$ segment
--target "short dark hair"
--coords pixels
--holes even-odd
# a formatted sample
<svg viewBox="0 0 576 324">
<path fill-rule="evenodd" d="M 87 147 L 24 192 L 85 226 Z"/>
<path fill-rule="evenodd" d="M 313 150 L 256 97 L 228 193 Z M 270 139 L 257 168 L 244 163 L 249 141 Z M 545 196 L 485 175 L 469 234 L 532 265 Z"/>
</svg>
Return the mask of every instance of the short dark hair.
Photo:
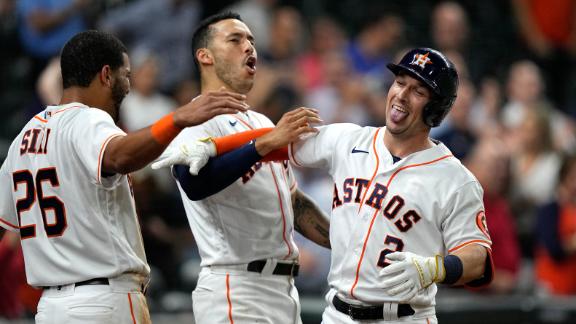
<svg viewBox="0 0 576 324">
<path fill-rule="evenodd" d="M 60 62 L 64 89 L 74 86 L 88 87 L 95 76 L 105 65 L 109 65 L 112 70 L 116 70 L 123 65 L 123 53 L 127 53 L 127 49 L 119 39 L 109 33 L 93 30 L 88 30 L 77 34 L 68 41 L 62 49 Z"/>
<path fill-rule="evenodd" d="M 196 29 L 193 34 L 191 46 L 192 54 L 195 65 L 199 74 L 200 70 L 200 65 L 196 57 L 196 51 L 201 48 L 205 48 L 207 47 L 211 37 L 211 25 L 223 20 L 230 19 L 235 19 L 241 21 L 243 21 L 238 13 L 228 11 L 212 15 L 202 20 Z"/>
</svg>

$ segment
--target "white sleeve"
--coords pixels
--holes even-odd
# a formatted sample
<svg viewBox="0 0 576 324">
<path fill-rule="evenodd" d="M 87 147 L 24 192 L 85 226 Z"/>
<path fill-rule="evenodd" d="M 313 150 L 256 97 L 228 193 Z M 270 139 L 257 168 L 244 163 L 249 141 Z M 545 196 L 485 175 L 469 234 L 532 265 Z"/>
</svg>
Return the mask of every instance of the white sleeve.
<svg viewBox="0 0 576 324">
<path fill-rule="evenodd" d="M 95 184 L 109 187 L 114 185 L 121 176 L 120 174 L 104 178 L 101 175 L 101 169 L 104 153 L 108 144 L 113 138 L 126 135 L 126 133 L 116 126 L 111 116 L 107 113 L 99 109 L 91 108 L 82 111 L 75 115 L 70 121 L 70 131 L 68 135 L 73 148 L 80 160 L 80 161 L 87 171 L 90 178 Z"/>
<path fill-rule="evenodd" d="M 477 181 L 471 181 L 457 190 L 455 196 L 452 200 L 451 211 L 443 221 L 442 225 L 444 242 L 449 254 L 470 244 L 478 244 L 490 249 L 492 243 L 487 229 L 483 203 L 483 190 Z"/>
<path fill-rule="evenodd" d="M 13 183 L 11 174 L 9 172 L 9 159 L 7 158 L 2 166 L 0 170 L 0 183 L 3 183 L 0 187 L 0 226 L 8 230 L 13 231 L 19 231 L 19 225 L 18 218 L 13 197 Z"/>
<path fill-rule="evenodd" d="M 319 132 L 289 145 L 289 157 L 291 162 L 297 166 L 328 169 L 331 170 L 333 167 L 333 155 L 338 142 L 348 132 L 360 128 L 357 125 L 340 123 L 317 127 Z"/>
</svg>

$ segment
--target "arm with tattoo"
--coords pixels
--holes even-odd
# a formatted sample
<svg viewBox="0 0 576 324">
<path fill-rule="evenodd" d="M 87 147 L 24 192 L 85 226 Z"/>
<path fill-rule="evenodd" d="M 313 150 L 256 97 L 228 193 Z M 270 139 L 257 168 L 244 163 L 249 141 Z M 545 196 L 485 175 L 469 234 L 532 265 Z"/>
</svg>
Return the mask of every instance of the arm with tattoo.
<svg viewBox="0 0 576 324">
<path fill-rule="evenodd" d="M 292 202 L 294 214 L 294 228 L 305 237 L 323 247 L 330 248 L 329 233 L 329 229 L 330 225 L 328 216 L 320 210 L 316 204 L 305 194 L 301 190 L 297 190 L 292 196 Z"/>
</svg>

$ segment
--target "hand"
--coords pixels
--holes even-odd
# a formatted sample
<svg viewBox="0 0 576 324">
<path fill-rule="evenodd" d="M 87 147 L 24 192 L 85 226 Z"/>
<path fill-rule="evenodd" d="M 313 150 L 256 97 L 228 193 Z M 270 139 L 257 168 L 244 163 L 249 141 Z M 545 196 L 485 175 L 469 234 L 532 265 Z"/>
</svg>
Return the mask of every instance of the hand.
<svg viewBox="0 0 576 324">
<path fill-rule="evenodd" d="M 169 152 L 167 152 L 159 159 L 151 165 L 152 169 L 158 169 L 175 165 L 188 165 L 190 174 L 197 176 L 200 170 L 208 161 L 210 157 L 214 157 L 216 154 L 216 147 L 210 138 L 205 139 L 194 142 L 192 145 L 184 144 L 181 145 L 177 148 L 173 149 Z"/>
<path fill-rule="evenodd" d="M 316 133 L 318 130 L 310 125 L 324 122 L 320 118 L 317 110 L 309 108 L 301 107 L 284 114 L 273 130 L 266 134 L 256 139 L 255 143 L 257 152 L 262 156 L 264 156 L 274 150 L 284 147 L 290 143 L 298 140 L 301 135 L 309 133 Z"/>
<path fill-rule="evenodd" d="M 177 109 L 174 113 L 174 122 L 175 126 L 182 128 L 201 124 L 218 115 L 225 114 L 235 114 L 235 113 L 247 110 L 248 106 L 244 101 L 247 96 L 221 89 L 220 91 L 212 91 L 198 96 L 189 103 Z"/>
<path fill-rule="evenodd" d="M 413 298 L 419 291 L 428 287 L 435 282 L 441 282 L 445 276 L 445 271 L 442 256 L 438 255 L 434 257 L 424 257 L 408 252 L 394 252 L 385 257 L 391 264 L 381 270 L 379 274 L 383 277 L 382 288 L 391 296 L 398 297 L 400 302 L 406 302 Z"/>
</svg>

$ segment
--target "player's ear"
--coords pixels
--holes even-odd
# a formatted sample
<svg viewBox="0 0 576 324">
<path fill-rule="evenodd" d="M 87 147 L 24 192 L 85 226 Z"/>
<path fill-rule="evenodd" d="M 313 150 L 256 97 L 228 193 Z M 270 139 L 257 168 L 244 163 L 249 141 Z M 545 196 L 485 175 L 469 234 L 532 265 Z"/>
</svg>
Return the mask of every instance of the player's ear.
<svg viewBox="0 0 576 324">
<path fill-rule="evenodd" d="M 201 64 L 208 65 L 212 65 L 214 61 L 213 58 L 212 54 L 210 50 L 206 48 L 201 48 L 196 51 L 196 57 L 199 63 Z"/>
<path fill-rule="evenodd" d="M 99 79 L 101 83 L 109 87 L 113 86 L 112 85 L 112 71 L 109 65 L 104 65 L 99 73 Z"/>
</svg>

